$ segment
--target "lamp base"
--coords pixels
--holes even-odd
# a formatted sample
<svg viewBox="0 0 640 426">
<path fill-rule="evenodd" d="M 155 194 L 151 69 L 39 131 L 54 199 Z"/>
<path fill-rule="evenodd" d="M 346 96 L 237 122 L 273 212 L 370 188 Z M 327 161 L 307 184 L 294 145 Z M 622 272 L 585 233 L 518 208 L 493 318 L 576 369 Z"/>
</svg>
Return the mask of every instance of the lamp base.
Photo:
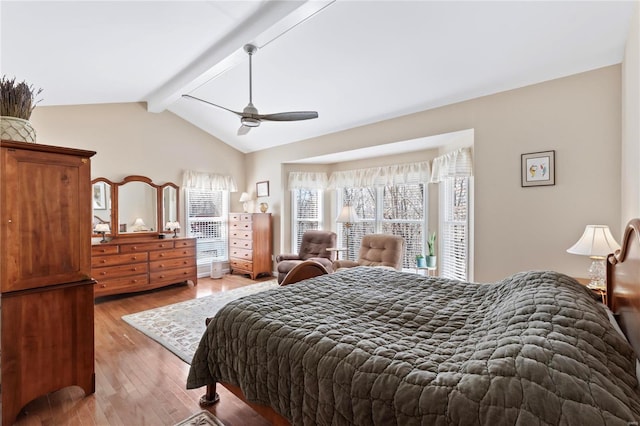
<svg viewBox="0 0 640 426">
<path fill-rule="evenodd" d="M 101 239 L 100 243 L 108 243 L 108 241 L 105 237 L 106 232 L 105 234 L 105 232 L 101 232 L 102 236 L 102 241 Z"/>
<path fill-rule="evenodd" d="M 601 290 L 606 290 L 606 277 L 605 279 L 606 269 L 605 262 L 604 258 L 598 257 L 592 257 L 593 261 L 588 271 L 589 273 L 589 278 L 592 280 L 587 284 L 587 288 Z"/>
</svg>

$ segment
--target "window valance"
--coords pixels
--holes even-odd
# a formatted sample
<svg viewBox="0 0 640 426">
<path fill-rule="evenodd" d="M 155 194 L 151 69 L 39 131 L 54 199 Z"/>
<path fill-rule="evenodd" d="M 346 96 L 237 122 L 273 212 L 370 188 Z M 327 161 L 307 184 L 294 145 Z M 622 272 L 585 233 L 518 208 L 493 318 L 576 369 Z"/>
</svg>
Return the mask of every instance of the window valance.
<svg viewBox="0 0 640 426">
<path fill-rule="evenodd" d="M 307 189 L 327 189 L 328 179 L 326 172 L 289 172 L 288 179 L 288 190 Z"/>
<path fill-rule="evenodd" d="M 440 182 L 446 178 L 465 176 L 472 176 L 472 165 L 471 148 L 461 148 L 457 150 L 438 157 L 434 158 L 430 182 L 435 183 Z"/>
<path fill-rule="evenodd" d="M 237 192 L 237 187 L 233 177 L 227 175 L 223 175 L 212 173 L 205 173 L 186 170 L 183 175 L 183 181 L 182 185 L 184 188 L 216 190 L 226 190 L 232 192 Z"/>
<path fill-rule="evenodd" d="M 333 189 L 349 187 L 369 187 L 417 183 L 426 183 L 430 180 L 431 172 L 429 162 L 412 163 L 386 166 L 354 170 L 333 172 L 329 179 L 329 188 Z"/>
</svg>

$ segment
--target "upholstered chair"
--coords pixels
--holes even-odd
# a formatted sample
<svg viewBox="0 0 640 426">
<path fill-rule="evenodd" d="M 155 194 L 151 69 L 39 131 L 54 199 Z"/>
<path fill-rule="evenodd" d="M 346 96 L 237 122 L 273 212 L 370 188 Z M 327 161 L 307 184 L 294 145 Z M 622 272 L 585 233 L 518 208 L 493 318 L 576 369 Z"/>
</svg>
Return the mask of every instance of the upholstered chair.
<svg viewBox="0 0 640 426">
<path fill-rule="evenodd" d="M 276 256 L 277 269 L 278 273 L 278 283 L 281 283 L 289 271 L 295 266 L 306 260 L 313 260 L 319 263 L 326 268 L 329 273 L 333 272 L 332 264 L 335 259 L 335 252 L 325 250 L 328 248 L 336 247 L 337 237 L 336 233 L 328 231 L 316 230 L 309 230 L 303 234 L 300 246 L 299 253 L 284 254 L 280 254 Z"/>
<path fill-rule="evenodd" d="M 397 236 L 388 234 L 366 234 L 362 239 L 357 261 L 342 260 L 338 260 L 333 263 L 333 270 L 357 266 L 386 267 L 401 270 L 404 251 L 404 240 L 401 236 Z"/>
</svg>

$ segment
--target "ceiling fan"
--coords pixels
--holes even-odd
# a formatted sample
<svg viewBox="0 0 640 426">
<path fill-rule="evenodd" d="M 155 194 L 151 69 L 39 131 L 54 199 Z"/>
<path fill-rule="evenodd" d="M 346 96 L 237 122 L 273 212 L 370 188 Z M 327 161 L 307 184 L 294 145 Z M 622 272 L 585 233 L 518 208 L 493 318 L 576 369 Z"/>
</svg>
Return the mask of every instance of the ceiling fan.
<svg viewBox="0 0 640 426">
<path fill-rule="evenodd" d="M 252 127 L 258 127 L 262 121 L 298 121 L 318 118 L 318 113 L 315 111 L 302 111 L 286 112 L 267 114 L 259 114 L 252 102 L 252 56 L 257 51 L 257 47 L 251 44 L 246 44 L 244 47 L 245 52 L 249 55 L 249 103 L 241 113 L 196 97 L 184 93 L 183 97 L 197 100 L 228 111 L 235 114 L 241 118 L 241 126 L 238 130 L 237 135 L 246 135 Z"/>
</svg>

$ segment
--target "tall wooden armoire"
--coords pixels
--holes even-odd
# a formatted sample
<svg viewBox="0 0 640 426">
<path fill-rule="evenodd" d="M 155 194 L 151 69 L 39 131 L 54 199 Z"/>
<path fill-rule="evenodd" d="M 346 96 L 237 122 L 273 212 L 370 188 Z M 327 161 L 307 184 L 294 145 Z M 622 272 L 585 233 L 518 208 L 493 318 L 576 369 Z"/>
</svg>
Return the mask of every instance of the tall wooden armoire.
<svg viewBox="0 0 640 426">
<path fill-rule="evenodd" d="M 40 396 L 71 385 L 79 385 L 87 395 L 95 392 L 94 345 L 94 282 L 91 278 L 91 204 L 90 159 L 96 152 L 36 144 L 2 140 L 0 144 L 0 287 L 2 424 L 7 425 L 13 424 L 19 412 L 27 403 Z"/>
</svg>

